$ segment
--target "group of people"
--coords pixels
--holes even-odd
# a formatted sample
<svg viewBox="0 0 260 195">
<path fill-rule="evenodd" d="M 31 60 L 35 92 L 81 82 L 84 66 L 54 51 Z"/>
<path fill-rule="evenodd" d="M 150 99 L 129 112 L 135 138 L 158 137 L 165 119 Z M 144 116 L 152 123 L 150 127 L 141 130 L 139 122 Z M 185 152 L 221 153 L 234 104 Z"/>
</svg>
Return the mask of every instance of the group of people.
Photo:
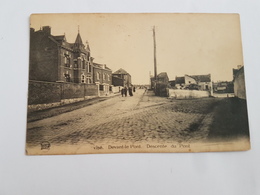
<svg viewBox="0 0 260 195">
<path fill-rule="evenodd" d="M 128 87 L 126 86 L 121 89 L 121 94 L 123 98 L 125 96 L 126 97 L 129 92 L 129 96 L 133 96 L 133 92 L 135 92 L 135 87 L 134 86 L 130 86 Z"/>
</svg>

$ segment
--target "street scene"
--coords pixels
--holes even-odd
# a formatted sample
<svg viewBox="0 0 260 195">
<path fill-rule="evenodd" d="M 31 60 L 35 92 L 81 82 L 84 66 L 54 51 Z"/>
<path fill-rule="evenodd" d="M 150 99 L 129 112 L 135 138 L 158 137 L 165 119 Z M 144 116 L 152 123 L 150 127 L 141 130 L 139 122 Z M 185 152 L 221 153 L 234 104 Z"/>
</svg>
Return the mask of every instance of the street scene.
<svg viewBox="0 0 260 195">
<path fill-rule="evenodd" d="M 223 139 L 232 137 L 236 138 L 240 136 L 248 136 L 247 124 L 243 122 L 242 116 L 246 113 L 245 106 L 242 102 L 238 102 L 236 106 L 243 107 L 245 110 L 238 110 L 242 113 L 237 120 L 235 127 L 231 127 L 233 122 L 230 120 L 226 121 L 226 133 L 221 132 L 221 127 L 217 130 L 212 127 L 212 123 L 228 119 L 224 118 L 229 115 L 231 119 L 235 120 L 235 116 L 232 116 L 232 108 L 227 108 L 224 115 L 216 109 L 227 105 L 230 106 L 233 99 L 223 98 L 208 98 L 197 100 L 174 100 L 154 96 L 153 92 L 142 89 L 138 89 L 133 97 L 122 97 L 119 95 L 89 106 L 48 118 L 28 123 L 27 143 L 31 146 L 37 146 L 42 142 L 47 140 L 53 144 L 94 144 L 103 142 L 116 144 L 126 140 L 133 143 L 137 143 L 145 141 L 162 143 L 206 141 L 213 138 Z M 97 110 L 102 110 L 102 112 L 94 112 Z M 234 107 L 233 109 L 238 109 L 238 107 Z"/>
<path fill-rule="evenodd" d="M 26 150 L 27 154 L 72 154 L 95 153 L 138 152 L 196 152 L 246 150 L 250 148 L 245 82 L 240 33 L 238 26 L 239 19 L 237 15 L 196 15 L 184 14 L 179 15 L 107 14 L 80 14 L 73 17 L 66 17 L 67 24 L 75 25 L 74 17 L 85 18 L 76 26 L 77 32 L 67 29 L 66 25 L 61 28 L 56 28 L 58 19 L 62 20 L 64 14 L 50 15 L 31 15 L 30 42 L 30 52 L 27 123 Z M 177 43 L 183 35 L 176 33 L 177 29 L 188 29 L 192 27 L 193 33 L 188 32 L 179 47 L 174 47 L 167 42 Z M 148 18 L 153 18 L 156 25 L 137 25 Z M 175 22 L 179 28 L 167 28 L 169 22 Z M 167 36 L 172 37 L 166 29 L 174 33 L 176 38 L 166 39 Z M 142 33 L 147 33 L 150 37 L 146 40 Z M 115 51 L 119 52 L 121 47 L 122 53 L 115 56 Z M 110 32 L 111 40 L 105 35 Z M 175 51 L 176 55 L 172 56 L 170 51 Z M 84 39 L 86 33 L 90 41 Z M 137 23 L 133 22 L 137 19 L 141 20 Z M 220 19 L 219 23 L 212 22 Z M 194 27 L 198 21 L 200 25 Z M 206 26 L 208 30 L 202 31 Z M 67 31 L 61 35 L 62 30 Z M 189 46 L 192 41 L 193 47 Z M 190 39 L 187 43 L 186 37 Z M 226 48 L 226 52 L 221 51 Z"/>
</svg>

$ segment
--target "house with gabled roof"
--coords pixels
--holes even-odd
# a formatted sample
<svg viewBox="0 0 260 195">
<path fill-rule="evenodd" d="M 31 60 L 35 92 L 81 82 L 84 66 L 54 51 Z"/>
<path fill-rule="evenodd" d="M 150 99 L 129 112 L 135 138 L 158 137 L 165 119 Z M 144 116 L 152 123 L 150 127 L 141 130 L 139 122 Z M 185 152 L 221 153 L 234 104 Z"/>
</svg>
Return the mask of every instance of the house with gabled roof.
<svg viewBox="0 0 260 195">
<path fill-rule="evenodd" d="M 187 86 L 191 84 L 194 84 L 198 85 L 198 89 L 201 90 L 208 90 L 212 89 L 212 87 L 211 74 L 206 74 L 208 75 L 185 75 L 185 86 Z"/>
<path fill-rule="evenodd" d="M 119 70 L 115 71 L 112 75 L 112 85 L 117 86 L 126 86 L 128 87 L 132 85 L 131 79 L 131 75 L 125 70 L 121 68 Z"/>
<path fill-rule="evenodd" d="M 195 88 L 199 90 L 211 90 L 212 88 L 211 74 L 203 75 L 187 75 L 187 74 L 182 77 L 177 77 L 176 75 L 175 82 L 175 87 L 179 89 L 189 89 L 190 86 L 192 86 L 192 89 Z"/>
<path fill-rule="evenodd" d="M 57 82 L 87 83 L 93 83 L 93 58 L 91 57 L 89 43 L 83 44 L 79 31 L 74 43 L 67 42 L 65 35 L 51 35 L 51 26 L 43 26 L 40 30 L 36 31 L 32 28 L 30 30 L 30 48 L 29 79 L 32 80 L 42 81 Z"/>
</svg>

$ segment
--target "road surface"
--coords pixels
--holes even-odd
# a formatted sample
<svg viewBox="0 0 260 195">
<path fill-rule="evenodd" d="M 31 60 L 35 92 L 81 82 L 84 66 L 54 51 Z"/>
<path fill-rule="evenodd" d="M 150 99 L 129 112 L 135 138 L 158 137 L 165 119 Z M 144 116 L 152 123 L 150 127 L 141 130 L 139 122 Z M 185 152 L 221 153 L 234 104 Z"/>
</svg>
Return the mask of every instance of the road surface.
<svg viewBox="0 0 260 195">
<path fill-rule="evenodd" d="M 207 139 L 208 131 L 208 126 L 211 122 L 209 106 L 215 101 L 214 99 L 196 100 L 172 100 L 162 97 L 155 97 L 151 91 L 146 91 L 143 89 L 138 89 L 132 97 L 128 96 L 126 97 L 116 96 L 89 106 L 45 119 L 27 123 L 27 147 L 34 147 L 45 141 L 49 142 L 56 145 L 80 144 L 111 143 L 115 144 L 124 141 L 135 143 L 143 142 L 170 143 L 174 141 L 184 142 L 195 141 L 199 141 Z"/>
</svg>

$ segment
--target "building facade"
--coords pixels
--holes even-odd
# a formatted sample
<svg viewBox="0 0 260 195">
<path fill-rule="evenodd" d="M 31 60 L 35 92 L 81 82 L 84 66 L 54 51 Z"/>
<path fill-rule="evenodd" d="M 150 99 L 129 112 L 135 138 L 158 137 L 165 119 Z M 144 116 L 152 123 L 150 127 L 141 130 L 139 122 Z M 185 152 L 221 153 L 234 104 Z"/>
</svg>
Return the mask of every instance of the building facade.
<svg viewBox="0 0 260 195">
<path fill-rule="evenodd" d="M 234 81 L 233 79 L 234 85 L 234 93 L 235 97 L 237 97 L 241 99 L 246 99 L 246 95 L 245 82 L 244 70 L 244 66 L 240 66 L 240 67 L 237 68 L 239 69 L 233 69 L 233 75 Z"/>
<path fill-rule="evenodd" d="M 184 75 L 184 77 L 176 77 L 175 82 L 175 87 L 178 89 L 195 89 L 205 91 L 209 91 L 213 89 L 212 87 L 211 74 L 206 74 L 208 75 Z"/>
<path fill-rule="evenodd" d="M 112 74 L 113 80 L 112 84 L 115 86 L 126 86 L 128 87 L 132 85 L 131 79 L 131 75 L 126 71 L 123 69 L 121 68 Z"/>
<path fill-rule="evenodd" d="M 100 95 L 107 95 L 111 92 L 112 78 L 112 70 L 109 68 L 104 64 L 93 63 L 93 79 L 95 83 L 99 85 L 99 91 Z"/>
<path fill-rule="evenodd" d="M 87 83 L 88 84 L 94 83 L 93 78 L 93 58 L 91 57 L 89 44 L 84 45 L 79 32 L 74 43 L 67 42 L 65 35 L 55 36 L 51 34 L 51 27 L 47 26 L 43 26 L 41 30 L 35 31 L 32 27 L 30 30 L 30 50 L 29 79 L 33 80 L 54 82 L 58 82 Z"/>
</svg>

